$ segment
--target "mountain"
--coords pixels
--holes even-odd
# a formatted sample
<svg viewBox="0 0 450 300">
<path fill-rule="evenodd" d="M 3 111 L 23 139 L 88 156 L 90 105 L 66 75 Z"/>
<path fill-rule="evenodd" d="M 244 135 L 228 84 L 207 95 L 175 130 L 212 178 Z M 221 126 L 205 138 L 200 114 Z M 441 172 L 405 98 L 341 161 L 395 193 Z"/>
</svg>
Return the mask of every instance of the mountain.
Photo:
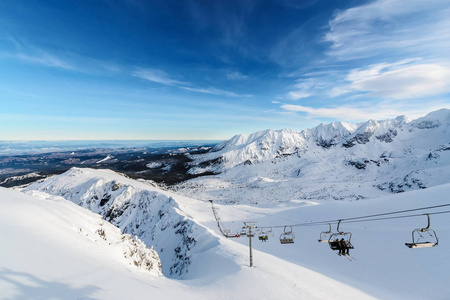
<svg viewBox="0 0 450 300">
<path fill-rule="evenodd" d="M 268 197 L 273 201 L 288 201 L 292 199 L 316 199 L 355 200 L 381 196 L 387 193 L 398 193 L 413 189 L 421 189 L 450 182 L 450 110 L 442 109 L 415 120 L 410 120 L 403 115 L 394 119 L 377 121 L 373 120 L 357 124 L 352 124 L 340 122 L 320 125 L 300 132 L 286 129 L 261 131 L 250 135 L 238 135 L 216 146 L 205 154 L 190 156 L 193 160 L 189 172 L 194 173 L 214 172 L 217 176 L 207 176 L 187 181 L 178 185 L 176 189 L 187 195 L 195 195 L 203 199 L 212 198 L 230 202 L 243 201 L 254 203 L 266 202 Z M 239 193 L 242 186 L 257 187 L 255 194 L 248 197 Z"/>
</svg>

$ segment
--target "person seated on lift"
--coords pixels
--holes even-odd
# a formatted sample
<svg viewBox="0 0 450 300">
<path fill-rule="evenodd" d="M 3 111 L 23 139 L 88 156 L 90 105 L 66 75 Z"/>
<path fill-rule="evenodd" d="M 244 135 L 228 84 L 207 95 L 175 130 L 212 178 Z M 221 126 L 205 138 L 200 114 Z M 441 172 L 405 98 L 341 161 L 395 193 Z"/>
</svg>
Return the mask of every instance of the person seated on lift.
<svg viewBox="0 0 450 300">
<path fill-rule="evenodd" d="M 346 242 L 343 237 L 339 242 L 339 255 L 349 255 L 349 247 L 348 247 Z"/>
</svg>

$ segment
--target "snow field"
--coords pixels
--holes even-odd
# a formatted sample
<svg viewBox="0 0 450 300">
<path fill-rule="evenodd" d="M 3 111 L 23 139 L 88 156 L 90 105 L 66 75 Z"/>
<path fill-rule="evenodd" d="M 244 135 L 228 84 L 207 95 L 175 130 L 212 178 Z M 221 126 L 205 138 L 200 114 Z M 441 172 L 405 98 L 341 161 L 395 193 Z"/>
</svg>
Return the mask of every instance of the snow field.
<svg viewBox="0 0 450 300">
<path fill-rule="evenodd" d="M 296 237 L 293 245 L 281 245 L 278 239 L 284 228 L 274 228 L 275 235 L 267 242 L 253 241 L 255 266 L 259 267 L 266 263 L 259 252 L 270 254 L 297 265 L 302 266 L 359 289 L 379 299 L 448 299 L 450 288 L 448 284 L 450 278 L 448 252 L 450 245 L 450 231 L 449 214 L 431 215 L 431 228 L 435 230 L 439 238 L 439 245 L 433 248 L 409 249 L 403 244 L 412 240 L 411 233 L 413 229 L 426 227 L 427 221 L 426 216 L 390 220 L 354 223 L 341 223 L 340 230 L 352 232 L 352 244 L 356 248 L 349 253 L 358 260 L 350 261 L 336 255 L 327 244 L 317 242 L 321 231 L 328 231 L 328 225 L 316 226 L 292 227 Z M 333 220 L 429 206 L 449 203 L 447 195 L 450 191 L 450 185 L 443 185 L 432 188 L 393 195 L 382 198 L 352 202 L 347 201 L 320 203 L 299 203 L 274 205 L 274 209 L 266 208 L 254 209 L 250 206 L 232 205 L 215 205 L 226 227 L 233 229 L 238 223 L 236 219 L 243 216 L 245 220 L 255 220 L 260 227 L 271 225 L 285 225 L 316 221 Z M 248 245 L 248 238 L 233 239 L 244 245 Z M 427 212 L 450 210 L 444 207 L 439 209 L 432 209 Z M 421 214 L 427 211 L 418 211 L 411 214 Z M 336 223 L 331 229 L 336 232 Z"/>
</svg>

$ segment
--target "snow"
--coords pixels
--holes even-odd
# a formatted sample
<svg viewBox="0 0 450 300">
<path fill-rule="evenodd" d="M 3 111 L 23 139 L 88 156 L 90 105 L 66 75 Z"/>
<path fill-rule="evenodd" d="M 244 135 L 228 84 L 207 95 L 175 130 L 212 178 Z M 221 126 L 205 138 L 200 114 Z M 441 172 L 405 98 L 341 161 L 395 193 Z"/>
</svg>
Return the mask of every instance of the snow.
<svg viewBox="0 0 450 300">
<path fill-rule="evenodd" d="M 298 132 L 291 130 L 267 130 L 248 135 L 237 136 L 214 147 L 211 152 L 194 157 L 193 172 L 212 170 L 221 174 L 195 178 L 167 190 L 145 181 L 132 180 L 112 171 L 74 168 L 67 172 L 30 185 L 21 192 L 0 188 L 0 289 L 5 299 L 136 299 L 144 298 L 187 299 L 449 299 L 450 263 L 448 256 L 450 236 L 449 214 L 431 214 L 431 227 L 439 236 L 439 245 L 433 248 L 409 249 L 404 244 L 410 242 L 412 230 L 427 226 L 426 212 L 450 211 L 450 207 L 417 211 L 418 216 L 405 218 L 353 223 L 342 223 L 340 229 L 352 232 L 352 261 L 336 255 L 327 244 L 317 242 L 320 232 L 328 230 L 326 222 L 320 226 L 302 226 L 312 222 L 341 219 L 446 204 L 450 193 L 450 110 L 440 110 L 413 121 L 403 116 L 390 120 L 371 120 L 358 124 L 337 122 Z M 248 238 L 226 239 L 221 235 L 211 208 L 210 198 L 214 204 L 224 229 L 239 233 L 245 221 L 255 221 L 258 227 L 272 227 L 274 233 L 266 243 L 253 239 L 254 268 L 249 267 Z M 285 225 L 293 225 L 295 244 L 281 245 L 279 239 Z M 99 229 L 103 229 L 107 240 L 103 239 Z"/>
<path fill-rule="evenodd" d="M 0 235 L 2 246 L 0 250 L 0 287 L 3 299 L 135 299 L 150 297 L 169 299 L 230 299 L 241 297 L 248 299 L 321 299 L 333 297 L 340 299 L 374 299 L 369 295 L 343 283 L 279 258 L 259 251 L 254 251 L 258 262 L 265 261 L 254 268 L 247 267 L 247 247 L 221 237 L 218 245 L 204 248 L 194 259 L 202 262 L 192 268 L 192 279 L 180 281 L 158 276 L 158 272 L 149 272 L 135 266 L 123 258 L 123 246 L 120 242 L 120 233 L 97 215 L 61 198 L 34 191 L 29 195 L 1 188 Z M 103 221 L 112 245 L 102 239 L 94 232 Z"/>
<path fill-rule="evenodd" d="M 112 155 L 108 154 L 106 157 L 96 162 L 98 163 L 96 164 L 103 163 L 114 158 Z"/>
<path fill-rule="evenodd" d="M 450 110 L 444 109 L 412 121 L 403 116 L 390 120 L 377 121 L 373 120 L 352 126 L 341 123 L 322 124 L 314 128 L 299 132 L 286 130 L 258 132 L 252 135 L 232 138 L 210 153 L 192 156 L 194 160 L 190 172 L 195 173 L 210 171 L 219 173 L 213 176 L 199 177 L 180 184 L 174 189 L 180 193 L 199 199 L 215 199 L 222 202 L 233 203 L 248 203 L 285 202 L 293 199 L 304 198 L 312 200 L 354 200 L 379 197 L 394 193 L 440 185 L 450 182 Z M 252 188 L 252 193 L 242 193 L 250 184 Z M 263 180 L 255 180 L 255 178 L 266 178 Z"/>
<path fill-rule="evenodd" d="M 195 228 L 192 233 L 199 241 L 185 255 L 189 256 L 191 263 L 187 268 L 188 272 L 176 280 L 165 278 L 151 284 L 166 289 L 168 284 L 180 284 L 198 299 L 234 299 L 245 294 L 248 299 L 374 299 L 421 299 L 425 298 L 446 299 L 450 289 L 445 283 L 450 279 L 447 243 L 450 238 L 450 227 L 447 214 L 432 216 L 431 227 L 436 230 L 440 240 L 438 247 L 425 249 L 409 249 L 403 244 L 411 241 L 411 233 L 413 229 L 427 226 L 425 216 L 414 218 L 376 222 L 341 224 L 341 229 L 353 232 L 352 244 L 356 247 L 351 253 L 358 260 L 351 262 L 338 256 L 329 249 L 328 245 L 317 242 L 320 232 L 328 229 L 328 225 L 317 227 L 294 227 L 296 242 L 290 245 L 281 245 L 277 239 L 281 233 L 282 228 L 274 228 L 274 237 L 263 243 L 254 239 L 254 268 L 248 268 L 248 238 L 228 239 L 221 237 L 212 213 L 209 201 L 200 201 L 123 177 L 113 172 L 104 170 L 73 169 L 69 172 L 50 178 L 41 183 L 29 188 L 27 193 L 62 193 L 67 199 L 102 186 L 109 186 L 113 182 L 129 192 L 116 194 L 117 202 L 127 203 L 126 195 L 133 199 L 139 190 L 159 194 L 160 199 L 169 199 L 166 208 L 169 219 L 160 221 L 177 223 L 180 216 Z M 450 192 L 450 184 L 362 201 L 315 201 L 299 198 L 283 203 L 267 203 L 263 206 L 254 206 L 246 204 L 223 205 L 215 204 L 220 217 L 228 230 L 240 230 L 243 221 L 254 220 L 260 227 L 295 224 L 312 221 L 329 220 L 447 203 L 446 195 Z M 166 240 L 166 249 L 158 255 L 176 255 L 170 248 L 179 246 L 176 234 L 158 236 L 153 243 L 158 246 L 159 239 Z M 140 210 L 136 208 L 127 212 L 126 222 L 142 220 L 138 215 Z M 242 195 L 253 192 L 251 188 L 241 190 Z M 91 203 L 90 209 L 95 210 L 99 207 Z M 142 238 L 151 246 L 151 241 L 145 238 L 145 233 Z M 250 290 L 241 290 L 245 286 L 253 286 Z M 171 258 L 167 257 L 161 263 L 170 262 Z M 159 224 L 154 224 L 156 229 L 162 230 Z M 171 230 L 169 225 L 163 232 Z M 131 294 L 138 296 L 140 291 Z M 419 290 L 410 288 L 420 286 Z"/>
<path fill-rule="evenodd" d="M 146 163 L 146 167 L 150 169 L 156 168 L 160 168 L 164 165 L 162 163 L 158 162 L 151 162 L 147 164 Z"/>
</svg>

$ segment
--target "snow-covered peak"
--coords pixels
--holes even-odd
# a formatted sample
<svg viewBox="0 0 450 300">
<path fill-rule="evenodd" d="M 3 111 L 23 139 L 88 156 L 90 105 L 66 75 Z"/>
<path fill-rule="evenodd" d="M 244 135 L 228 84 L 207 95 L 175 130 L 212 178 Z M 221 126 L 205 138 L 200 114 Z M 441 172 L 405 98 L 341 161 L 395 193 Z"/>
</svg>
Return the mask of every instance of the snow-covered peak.
<svg viewBox="0 0 450 300">
<path fill-rule="evenodd" d="M 325 151 L 334 151 L 339 147 L 350 148 L 357 146 L 362 147 L 367 144 L 367 150 L 359 149 L 363 151 L 372 151 L 368 148 L 375 145 L 387 152 L 392 151 L 387 145 L 398 139 L 399 132 L 405 131 L 411 133 L 402 135 L 400 139 L 413 140 L 420 137 L 410 129 L 431 129 L 443 125 L 448 128 L 450 121 L 450 109 L 441 109 L 416 120 L 412 121 L 405 116 L 399 116 L 393 119 L 381 120 L 370 120 L 356 124 L 340 122 L 321 124 L 313 128 L 297 131 L 288 129 L 278 130 L 265 130 L 246 135 L 238 135 L 218 145 L 209 153 L 193 156 L 194 161 L 189 172 L 194 173 L 212 172 L 218 173 L 242 164 L 251 164 L 272 161 L 279 158 L 295 154 L 302 156 L 306 153 L 321 153 Z M 428 143 L 436 144 L 442 133 L 435 135 L 426 135 L 430 139 L 437 139 Z"/>
<path fill-rule="evenodd" d="M 438 127 L 442 125 L 443 126 L 449 126 L 450 124 L 450 109 L 441 109 L 430 113 L 423 117 L 417 119 L 412 122 L 412 124 L 416 127 L 420 129 L 429 129 Z"/>
<path fill-rule="evenodd" d="M 319 145 L 326 148 L 339 143 L 350 135 L 357 130 L 358 126 L 354 124 L 342 122 L 335 122 L 326 124 L 322 123 L 316 127 L 308 129 L 303 132 L 308 135 Z"/>
<path fill-rule="evenodd" d="M 213 148 L 210 153 L 207 153 L 201 156 L 193 156 L 195 164 L 200 164 L 189 171 L 192 173 L 201 173 L 207 171 L 217 171 L 216 168 L 222 169 L 223 165 L 232 166 L 243 164 L 250 164 L 297 153 L 299 149 L 306 141 L 304 133 L 289 129 L 275 130 L 271 129 L 257 132 L 249 135 L 239 135 L 235 136 L 229 140 L 222 143 Z M 201 163 L 208 161 L 212 162 L 207 164 L 205 169 Z"/>
<path fill-rule="evenodd" d="M 411 119 L 404 115 L 402 115 L 395 118 L 395 121 L 396 119 L 399 123 L 404 124 L 411 122 Z"/>
</svg>

